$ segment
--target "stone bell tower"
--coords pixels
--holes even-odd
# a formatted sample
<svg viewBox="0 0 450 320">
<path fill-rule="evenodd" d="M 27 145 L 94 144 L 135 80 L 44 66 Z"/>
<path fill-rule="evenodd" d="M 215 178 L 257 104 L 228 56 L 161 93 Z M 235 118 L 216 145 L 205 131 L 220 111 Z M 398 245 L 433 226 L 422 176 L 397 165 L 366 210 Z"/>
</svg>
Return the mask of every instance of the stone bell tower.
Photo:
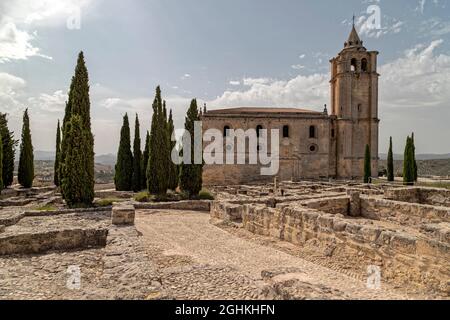
<svg viewBox="0 0 450 320">
<path fill-rule="evenodd" d="M 361 178 L 364 174 L 364 161 L 366 144 L 370 146 L 372 161 L 372 176 L 376 177 L 378 173 L 378 143 L 379 129 L 378 108 L 378 92 L 377 51 L 367 51 L 359 37 L 354 25 L 343 50 L 336 57 L 331 60 L 331 98 L 333 125 L 332 130 L 332 140 L 335 159 L 335 174 L 337 178 Z"/>
</svg>

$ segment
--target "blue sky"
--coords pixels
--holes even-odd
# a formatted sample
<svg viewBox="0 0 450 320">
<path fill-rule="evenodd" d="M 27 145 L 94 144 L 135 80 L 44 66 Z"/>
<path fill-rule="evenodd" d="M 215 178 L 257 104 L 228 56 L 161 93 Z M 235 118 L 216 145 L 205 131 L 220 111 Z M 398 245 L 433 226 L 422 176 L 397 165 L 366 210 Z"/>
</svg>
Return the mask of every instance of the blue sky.
<svg viewBox="0 0 450 320">
<path fill-rule="evenodd" d="M 209 108 L 244 106 L 298 107 L 322 110 L 325 103 L 329 104 L 329 60 L 341 50 L 350 31 L 353 12 L 360 35 L 368 50 L 379 50 L 380 94 L 380 152 L 386 152 L 389 135 L 394 137 L 395 151 L 401 153 L 406 135 L 415 130 L 418 153 L 448 153 L 450 129 L 450 4 L 448 0 L 345 1 L 255 0 L 128 0 L 2 0 L 0 7 L 0 111 L 9 113 L 11 124 L 19 138 L 22 112 L 26 107 L 30 109 L 35 150 L 53 150 L 57 119 L 63 116 L 64 105 L 78 52 L 84 50 L 90 74 L 92 113 L 97 153 L 116 153 L 122 115 L 139 113 L 144 134 L 150 123 L 152 101 L 156 85 L 160 84 L 169 106 L 174 110 L 177 127 L 182 127 L 186 108 L 193 97 L 207 103 Z M 371 28 L 373 14 L 368 8 L 380 9 L 379 27 Z"/>
</svg>

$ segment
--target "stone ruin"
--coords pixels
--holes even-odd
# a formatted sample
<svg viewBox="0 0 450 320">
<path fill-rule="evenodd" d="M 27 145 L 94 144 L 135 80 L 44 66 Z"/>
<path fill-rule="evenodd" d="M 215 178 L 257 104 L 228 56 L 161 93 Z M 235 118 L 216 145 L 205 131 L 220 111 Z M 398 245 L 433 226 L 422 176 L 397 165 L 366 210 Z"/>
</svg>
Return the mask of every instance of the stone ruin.
<svg viewBox="0 0 450 320">
<path fill-rule="evenodd" d="M 390 185 L 365 185 L 354 183 L 279 183 L 275 182 L 272 186 L 232 186 L 215 188 L 216 200 L 212 203 L 210 212 L 213 223 L 230 225 L 260 235 L 298 245 L 299 251 L 303 258 L 345 269 L 364 280 L 368 266 L 378 266 L 381 270 L 383 280 L 394 285 L 434 292 L 448 296 L 450 291 L 450 190 L 443 189 L 412 187 L 397 187 Z"/>
</svg>

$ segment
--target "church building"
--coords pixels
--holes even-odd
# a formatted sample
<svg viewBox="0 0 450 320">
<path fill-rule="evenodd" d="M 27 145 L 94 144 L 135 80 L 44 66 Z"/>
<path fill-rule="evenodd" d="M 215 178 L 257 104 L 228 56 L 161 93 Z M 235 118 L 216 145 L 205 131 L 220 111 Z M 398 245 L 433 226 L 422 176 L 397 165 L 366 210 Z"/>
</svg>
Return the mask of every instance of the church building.
<svg viewBox="0 0 450 320">
<path fill-rule="evenodd" d="M 331 108 L 321 112 L 297 108 L 235 108 L 208 111 L 202 115 L 203 131 L 213 128 L 223 130 L 225 136 L 228 129 L 267 129 L 270 135 L 270 129 L 280 129 L 280 157 L 279 170 L 276 176 L 281 181 L 298 181 L 302 179 L 334 178 L 339 179 L 359 179 L 363 177 L 365 152 L 367 144 L 371 151 L 372 176 L 378 176 L 378 139 L 379 135 L 378 94 L 377 51 L 366 51 L 354 25 L 341 53 L 331 60 Z M 260 172 L 261 165 L 237 165 L 217 164 L 213 165 L 205 165 L 203 177 L 205 185 L 217 185 L 246 184 L 273 181 L 274 176 L 262 176 Z"/>
</svg>

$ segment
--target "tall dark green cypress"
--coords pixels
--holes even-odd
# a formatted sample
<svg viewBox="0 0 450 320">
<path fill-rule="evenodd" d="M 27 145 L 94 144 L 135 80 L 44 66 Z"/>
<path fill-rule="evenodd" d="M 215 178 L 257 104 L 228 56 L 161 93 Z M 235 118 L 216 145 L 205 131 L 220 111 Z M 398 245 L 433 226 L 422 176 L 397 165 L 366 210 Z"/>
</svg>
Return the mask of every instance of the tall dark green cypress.
<svg viewBox="0 0 450 320">
<path fill-rule="evenodd" d="M 370 183 L 370 179 L 372 175 L 371 172 L 371 157 L 370 146 L 368 145 L 366 145 L 365 153 L 364 166 L 364 183 Z"/>
<path fill-rule="evenodd" d="M 2 167 L 2 176 L 3 184 L 4 188 L 11 186 L 13 182 L 14 174 L 14 165 L 16 146 L 18 145 L 18 141 L 14 139 L 14 132 L 10 131 L 8 127 L 7 115 L 3 113 L 0 113 L 0 134 L 2 138 L 3 144 L 3 158 L 0 164 Z"/>
<path fill-rule="evenodd" d="M 407 139 L 405 149 L 403 165 L 403 181 L 405 185 L 412 185 L 414 184 L 414 180 L 413 149 L 412 140 L 408 135 Z"/>
<path fill-rule="evenodd" d="M 168 154 L 169 162 L 168 188 L 171 190 L 175 190 L 178 186 L 177 165 L 172 161 L 171 157 L 172 151 L 175 147 L 176 145 L 176 141 L 172 141 L 172 135 L 174 131 L 174 127 L 172 110 L 170 110 L 168 121 L 168 130 L 169 150 Z"/>
<path fill-rule="evenodd" d="M 18 179 L 19 183 L 25 188 L 31 188 L 33 184 L 34 176 L 34 159 L 32 142 L 30 128 L 28 109 L 26 109 L 24 113 L 23 120 L 22 137 L 20 149 L 20 154 L 18 172 Z"/>
<path fill-rule="evenodd" d="M 412 154 L 413 158 L 412 159 L 413 173 L 414 181 L 417 182 L 418 180 L 418 169 L 416 157 L 415 139 L 415 135 L 413 132 L 411 137 L 412 149 Z"/>
<path fill-rule="evenodd" d="M 132 185 L 133 171 L 133 156 L 131 151 L 130 132 L 129 121 L 126 113 L 123 119 L 123 125 L 121 130 L 120 143 L 117 158 L 117 162 L 115 168 L 115 175 L 114 179 L 117 192 L 118 191 L 132 191 L 133 187 Z"/>
<path fill-rule="evenodd" d="M 153 109 L 152 126 L 150 136 L 150 149 L 149 162 L 147 170 L 147 183 L 149 192 L 153 194 L 163 195 L 167 193 L 168 184 L 167 175 L 168 175 L 167 152 L 167 123 L 164 117 L 164 113 L 160 87 L 156 87 L 156 93 L 153 105 Z"/>
<path fill-rule="evenodd" d="M 142 176 L 141 178 L 142 170 L 141 166 L 142 164 L 141 139 L 140 138 L 140 126 L 138 116 L 136 113 L 135 126 L 135 132 L 133 148 L 133 172 L 132 183 L 133 191 L 138 192 L 142 190 Z"/>
<path fill-rule="evenodd" d="M 187 115 L 185 121 L 185 130 L 190 133 L 191 139 L 191 158 L 192 164 L 187 164 L 183 163 L 181 167 L 180 180 L 180 186 L 182 190 L 188 193 L 189 197 L 193 198 L 197 197 L 202 188 L 202 180 L 203 164 L 194 164 L 194 125 L 196 121 L 200 121 L 199 112 L 196 99 L 193 99 L 187 112 Z M 187 151 L 183 149 L 183 153 Z"/>
<path fill-rule="evenodd" d="M 147 187 L 147 179 L 146 177 L 150 151 L 150 135 L 148 131 L 147 130 L 145 143 L 145 147 L 142 158 L 141 170 L 142 168 L 141 179 L 141 190 L 146 189 Z"/>
<path fill-rule="evenodd" d="M 390 137 L 390 142 L 388 154 L 387 163 L 387 179 L 389 182 L 393 182 L 395 180 L 394 173 L 394 167 L 393 150 L 393 146 L 392 137 Z"/>
<path fill-rule="evenodd" d="M 71 118 L 66 127 L 67 129 L 66 133 L 67 145 L 65 160 L 64 170 L 63 174 L 64 178 L 61 185 L 66 202 L 70 207 L 87 206 L 91 204 L 93 200 L 93 194 L 90 188 L 85 186 L 86 181 L 89 179 L 89 173 L 85 170 L 88 159 L 85 153 L 87 151 L 86 147 L 89 147 L 90 138 L 90 134 L 85 128 L 81 116 L 74 114 Z"/>
<path fill-rule="evenodd" d="M 94 170 L 94 138 L 91 129 L 90 109 L 89 86 L 89 80 L 88 71 L 85 62 L 83 52 L 79 52 L 77 63 L 70 87 L 69 96 L 66 107 L 62 130 L 61 154 L 59 175 L 60 184 L 64 184 L 65 172 L 69 172 L 71 168 L 64 168 L 68 165 L 66 162 L 66 157 L 69 147 L 67 137 L 68 133 L 71 129 L 72 116 L 79 116 L 83 131 L 83 136 L 86 140 L 83 146 L 77 144 L 78 151 L 83 157 L 83 167 L 86 174 L 82 176 L 84 180 L 83 183 L 77 184 L 83 189 L 78 192 L 83 194 L 83 205 L 90 205 L 94 198 L 94 187 L 95 183 Z M 69 199 L 73 195 L 66 195 L 64 190 L 70 190 L 66 188 L 62 188 L 62 192 L 64 199 Z"/>
<path fill-rule="evenodd" d="M 60 164 L 61 152 L 61 136 L 60 123 L 58 119 L 57 127 L 56 140 L 55 155 L 54 174 L 54 182 L 55 186 L 59 187 L 60 186 L 59 173 Z"/>
</svg>

